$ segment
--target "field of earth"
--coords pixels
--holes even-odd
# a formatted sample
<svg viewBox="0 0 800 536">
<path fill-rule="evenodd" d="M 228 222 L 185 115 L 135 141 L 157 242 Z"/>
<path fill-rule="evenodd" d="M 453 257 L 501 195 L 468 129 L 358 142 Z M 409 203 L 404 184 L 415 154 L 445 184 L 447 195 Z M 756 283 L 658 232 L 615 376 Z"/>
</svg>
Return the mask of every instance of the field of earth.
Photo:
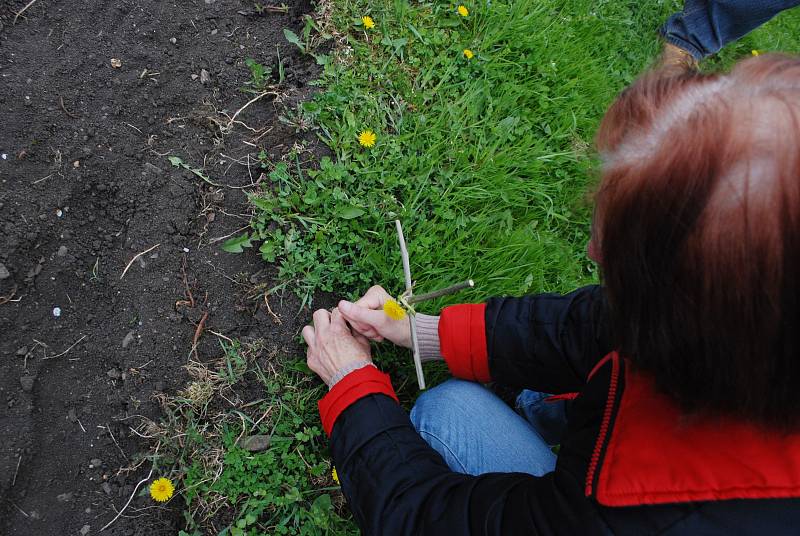
<svg viewBox="0 0 800 536">
<path fill-rule="evenodd" d="M 404 287 L 394 221 L 403 221 L 417 293 L 474 278 L 476 288 L 419 305 L 419 311 L 432 314 L 452 303 L 537 292 L 565 292 L 598 280 L 597 268 L 586 254 L 592 210 L 588 197 L 597 175 L 593 139 L 602 115 L 617 95 L 659 58 L 658 27 L 684 4 L 678 0 L 641 2 L 610 0 L 414 0 L 0 0 L 0 535 L 232 536 L 357 534 L 333 468 L 316 407 L 326 388 L 308 369 L 299 333 L 316 307 L 331 307 L 339 297 L 355 298 L 376 283 L 398 296 Z M 800 8 L 785 13 L 699 65 L 702 71 L 724 70 L 741 58 L 772 51 L 800 52 Z M 419 394 L 409 353 L 375 344 L 375 363 L 389 374 L 406 410 Z M 425 364 L 429 386 L 448 377 L 442 364 Z M 175 489 L 153 494 L 155 480 L 167 479 Z"/>
<path fill-rule="evenodd" d="M 219 352 L 219 338 L 264 338 L 274 348 L 296 345 L 298 303 L 292 298 L 270 304 L 248 298 L 248 290 L 275 280 L 255 253 L 233 256 L 220 250 L 221 241 L 249 223 L 246 191 L 264 178 L 253 156 L 262 150 L 277 159 L 299 140 L 295 130 L 276 119 L 282 107 L 307 97 L 317 67 L 284 39 L 283 28 L 297 28 L 312 7 L 305 1 L 256 8 L 254 3 L 235 0 L 116 1 L 40 2 L 14 18 L 26 1 L 0 5 L 0 153 L 0 420 L 0 533 L 9 535 L 94 533 L 115 516 L 149 469 L 144 466 L 120 473 L 143 445 L 131 429 L 137 414 L 156 419 L 159 411 L 156 394 L 175 390 L 187 381 L 183 366 L 192 352 L 200 359 Z M 233 117 L 253 96 L 241 91 L 251 76 L 245 62 L 249 57 L 271 67 L 280 55 L 286 73 L 280 96 L 270 95 Z M 174 534 L 180 510 L 166 508 L 142 518 L 121 517 L 106 532 L 112 534 Z M 201 168 L 216 179 L 213 185 L 186 168 Z M 188 167 L 171 166 L 170 156 L 179 157 Z"/>
</svg>

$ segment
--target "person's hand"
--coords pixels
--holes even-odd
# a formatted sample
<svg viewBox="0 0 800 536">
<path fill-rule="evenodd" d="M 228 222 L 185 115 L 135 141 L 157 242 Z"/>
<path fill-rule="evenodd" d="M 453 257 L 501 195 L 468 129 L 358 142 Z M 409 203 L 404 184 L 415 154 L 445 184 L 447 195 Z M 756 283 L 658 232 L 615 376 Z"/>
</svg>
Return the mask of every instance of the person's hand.
<svg viewBox="0 0 800 536">
<path fill-rule="evenodd" d="M 347 325 L 341 313 L 336 308 L 330 313 L 324 309 L 319 309 L 313 315 L 313 326 L 308 325 L 303 328 L 302 335 L 308 345 L 307 356 L 307 364 L 326 384 L 330 386 L 331 379 L 346 366 L 365 361 L 372 362 L 369 341 L 363 336 L 357 333 L 353 334 Z"/>
<path fill-rule="evenodd" d="M 393 299 L 381 286 L 372 286 L 363 297 L 354 303 L 346 301 L 339 301 L 338 308 L 354 331 L 372 340 L 380 342 L 386 339 L 400 346 L 408 348 L 412 347 L 410 321 L 408 316 L 400 320 L 393 320 L 384 313 L 383 308 L 386 301 Z"/>
</svg>

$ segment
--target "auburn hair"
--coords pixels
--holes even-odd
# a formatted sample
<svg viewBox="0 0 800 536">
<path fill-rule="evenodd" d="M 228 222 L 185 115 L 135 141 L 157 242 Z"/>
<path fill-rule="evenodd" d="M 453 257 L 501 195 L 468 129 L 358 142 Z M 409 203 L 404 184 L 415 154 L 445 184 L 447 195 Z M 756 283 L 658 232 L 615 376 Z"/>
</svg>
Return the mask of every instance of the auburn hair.
<svg viewBox="0 0 800 536">
<path fill-rule="evenodd" d="M 654 72 L 645 75 L 620 95 L 604 117 L 595 141 L 602 160 L 602 178 L 596 194 L 595 230 L 610 312 L 612 331 L 619 349 L 637 368 L 652 373 L 660 389 L 678 401 L 686 411 L 732 415 L 769 426 L 796 427 L 800 422 L 800 58 L 764 54 L 740 62 L 727 74 L 684 73 L 679 75 Z"/>
</svg>

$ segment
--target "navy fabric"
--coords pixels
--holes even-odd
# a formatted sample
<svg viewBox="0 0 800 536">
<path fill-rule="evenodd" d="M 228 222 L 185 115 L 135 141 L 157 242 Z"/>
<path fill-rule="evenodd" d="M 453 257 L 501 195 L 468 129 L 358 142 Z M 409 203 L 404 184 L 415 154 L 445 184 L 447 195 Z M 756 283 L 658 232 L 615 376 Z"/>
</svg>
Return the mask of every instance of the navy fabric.
<svg viewBox="0 0 800 536">
<path fill-rule="evenodd" d="M 524 535 L 661 534 L 674 535 L 759 534 L 782 535 L 797 534 L 800 523 L 800 500 L 739 500 L 614 508 L 604 507 L 585 495 L 588 471 L 600 428 L 612 378 L 610 360 L 589 375 L 607 352 L 609 341 L 604 322 L 605 301 L 601 289 L 592 285 L 565 296 L 546 295 L 489 300 L 486 311 L 486 330 L 492 379 L 552 392 L 580 391 L 580 396 L 570 403 L 567 422 L 554 471 L 538 476 L 522 473 L 491 473 L 473 476 L 452 471 L 443 458 L 419 436 L 407 414 L 395 401 L 381 393 L 362 398 L 346 409 L 335 422 L 331 437 L 331 452 L 346 497 L 362 533 L 369 535 Z M 625 387 L 624 367 L 616 382 L 618 397 Z"/>
<path fill-rule="evenodd" d="M 768 21 L 784 10 L 800 5 L 800 0 L 686 0 L 683 11 L 670 17 L 659 32 L 667 41 L 689 52 L 698 60 L 717 52 L 727 44 L 740 38 Z"/>
</svg>

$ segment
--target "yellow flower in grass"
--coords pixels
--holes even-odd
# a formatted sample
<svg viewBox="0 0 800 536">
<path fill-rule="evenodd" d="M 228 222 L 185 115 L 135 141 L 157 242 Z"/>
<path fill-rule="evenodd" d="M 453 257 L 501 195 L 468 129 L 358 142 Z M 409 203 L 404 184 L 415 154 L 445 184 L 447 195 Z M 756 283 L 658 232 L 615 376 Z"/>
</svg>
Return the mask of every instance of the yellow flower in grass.
<svg viewBox="0 0 800 536">
<path fill-rule="evenodd" d="M 754 49 L 754 50 L 751 51 L 752 56 L 759 56 L 760 54 L 760 52 L 759 51 Z"/>
<path fill-rule="evenodd" d="M 335 467 L 333 467 L 332 472 L 332 478 L 337 485 L 340 484 L 338 473 Z"/>
<path fill-rule="evenodd" d="M 464 49 L 463 52 L 464 57 L 469 60 L 473 58 L 474 57 L 474 53 L 469 49 Z"/>
<path fill-rule="evenodd" d="M 406 311 L 399 303 L 394 300 L 390 299 L 385 302 L 383 306 L 383 310 L 386 315 L 390 318 L 394 320 L 401 320 L 406 317 Z"/>
<path fill-rule="evenodd" d="M 371 130 L 363 130 L 358 136 L 358 141 L 361 146 L 368 148 L 374 147 L 376 140 L 376 134 Z"/>
<path fill-rule="evenodd" d="M 173 496 L 174 490 L 173 483 L 169 479 L 161 477 L 153 482 L 150 487 L 150 494 L 153 499 L 158 502 L 164 502 L 168 500 Z"/>
<path fill-rule="evenodd" d="M 363 23 L 364 28 L 368 30 L 374 28 L 375 24 L 374 20 L 369 16 L 363 16 L 361 19 L 362 25 Z"/>
<path fill-rule="evenodd" d="M 469 15 L 469 10 L 463 5 L 458 5 L 457 10 L 458 14 L 463 17 L 468 17 Z"/>
</svg>

